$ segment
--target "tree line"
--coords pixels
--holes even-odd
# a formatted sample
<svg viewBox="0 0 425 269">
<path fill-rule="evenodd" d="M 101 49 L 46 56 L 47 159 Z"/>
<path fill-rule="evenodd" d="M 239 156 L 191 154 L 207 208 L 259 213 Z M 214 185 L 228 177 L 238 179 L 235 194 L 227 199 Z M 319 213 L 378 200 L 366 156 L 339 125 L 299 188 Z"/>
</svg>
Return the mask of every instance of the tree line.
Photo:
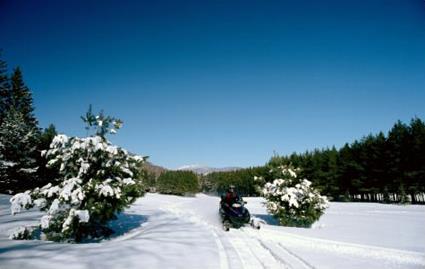
<svg viewBox="0 0 425 269">
<path fill-rule="evenodd" d="M 225 193 L 230 185 L 234 185 L 240 195 L 245 196 L 257 196 L 258 194 L 254 177 L 261 175 L 266 175 L 268 169 L 265 165 L 260 167 L 254 167 L 232 171 L 214 172 L 204 175 L 200 175 L 201 187 L 203 192 L 214 194 L 221 194 Z"/>
<path fill-rule="evenodd" d="M 323 194 L 336 201 L 402 202 L 425 203 L 425 122 L 416 116 L 407 124 L 400 121 L 396 122 L 387 134 L 381 132 L 375 135 L 371 134 L 351 143 L 347 143 L 338 150 L 334 147 L 281 156 L 277 155 L 273 156 L 265 166 L 238 170 L 240 171 L 212 173 L 203 177 L 202 190 L 209 192 L 222 192 L 230 184 L 236 185 L 243 195 L 258 195 L 253 178 L 255 176 L 263 176 L 268 181 L 272 181 L 267 176 L 269 170 L 279 166 L 291 164 L 302 169 L 299 175 L 311 181 Z"/>
<path fill-rule="evenodd" d="M 167 194 L 179 195 L 184 196 L 190 196 L 195 194 L 199 192 L 199 183 L 198 176 L 194 172 L 190 171 L 174 171 L 171 170 L 163 172 L 157 179 L 156 184 L 152 186 L 160 193 Z"/>
</svg>

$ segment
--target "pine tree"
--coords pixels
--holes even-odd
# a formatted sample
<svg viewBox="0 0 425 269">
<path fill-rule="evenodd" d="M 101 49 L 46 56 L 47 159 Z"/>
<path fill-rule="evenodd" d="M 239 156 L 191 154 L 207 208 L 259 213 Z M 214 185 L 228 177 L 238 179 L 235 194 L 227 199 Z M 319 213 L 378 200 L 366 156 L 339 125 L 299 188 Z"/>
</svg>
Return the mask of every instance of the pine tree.
<svg viewBox="0 0 425 269">
<path fill-rule="evenodd" d="M 95 134 L 105 139 L 107 134 L 116 134 L 117 130 L 121 128 L 123 123 L 121 120 L 114 117 L 106 116 L 102 109 L 98 115 L 94 115 L 92 111 L 92 106 L 90 105 L 88 110 L 85 116 L 80 117 L 86 125 L 85 129 L 86 129 L 88 135 L 91 129 L 95 130 Z"/>
<path fill-rule="evenodd" d="M 97 135 L 85 138 L 71 137 L 64 135 L 56 135 L 50 144 L 50 148 L 41 153 L 48 159 L 48 167 L 57 167 L 59 174 L 57 181 L 38 188 L 17 194 L 11 198 L 11 208 L 13 215 L 23 208 L 27 209 L 34 206 L 38 207 L 47 213 L 40 220 L 41 231 L 48 240 L 61 241 L 72 241 L 79 242 L 85 239 L 107 236 L 113 232 L 107 226 L 107 222 L 114 218 L 137 198 L 143 195 L 145 188 L 143 182 L 145 175 L 140 169 L 147 157 L 136 156 L 123 149 L 113 145 L 103 137 Z M 11 236 L 16 239 L 28 238 L 30 229 L 25 228 Z M 100 121 L 101 117 L 94 116 Z"/>
<path fill-rule="evenodd" d="M 11 95 L 8 75 L 7 74 L 7 65 L 5 61 L 1 60 L 1 57 L 0 59 L 0 125 L 1 125 L 8 109 L 10 107 Z M 1 56 L 1 50 L 0 52 L 0 58 Z"/>
<path fill-rule="evenodd" d="M 6 177 L 6 171 L 8 164 L 3 155 L 2 151 L 0 150 L 0 190 L 3 181 Z M 2 142 L 0 140 L 0 149 L 1 149 L 4 147 Z"/>
<path fill-rule="evenodd" d="M 14 192 L 30 188 L 36 185 L 36 170 L 37 172 L 36 159 L 37 153 L 36 149 L 38 142 L 37 129 L 26 122 L 21 112 L 12 109 L 8 113 L 0 126 L 0 153 L 3 159 L 0 168 L 0 192 Z"/>
<path fill-rule="evenodd" d="M 400 200 L 399 202 L 402 204 L 408 204 L 410 202 L 407 195 L 403 184 L 401 184 L 399 188 Z"/>
<path fill-rule="evenodd" d="M 388 160 L 389 167 L 388 172 L 391 182 L 391 192 L 399 192 L 399 187 L 405 179 L 406 175 L 406 164 L 408 164 L 408 151 L 411 150 L 407 147 L 408 141 L 409 133 L 407 125 L 399 121 L 391 128 L 388 134 L 387 144 L 387 148 L 389 153 Z"/>
<path fill-rule="evenodd" d="M 22 114 L 25 121 L 27 123 L 33 127 L 36 128 L 38 124 L 33 112 L 34 111 L 33 104 L 32 94 L 28 88 L 24 83 L 22 73 L 18 66 L 13 72 L 11 79 L 11 104 L 14 109 Z"/>
</svg>

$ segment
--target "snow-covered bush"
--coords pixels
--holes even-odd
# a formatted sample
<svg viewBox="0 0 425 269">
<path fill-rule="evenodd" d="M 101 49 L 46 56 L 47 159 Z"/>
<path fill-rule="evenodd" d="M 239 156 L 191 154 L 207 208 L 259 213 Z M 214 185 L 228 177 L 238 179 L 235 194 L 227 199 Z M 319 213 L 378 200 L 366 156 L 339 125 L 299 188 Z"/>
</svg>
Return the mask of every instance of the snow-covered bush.
<svg viewBox="0 0 425 269">
<path fill-rule="evenodd" d="M 325 196 L 321 196 L 318 191 L 311 186 L 311 182 L 306 179 L 302 179 L 297 176 L 298 169 L 296 169 L 290 166 L 280 166 L 269 171 L 273 175 L 274 181 L 265 183 L 261 191 L 262 195 L 266 198 L 266 206 L 268 211 L 279 221 L 281 225 L 301 227 L 309 227 L 321 217 L 328 204 L 327 198 Z M 256 178 L 254 179 L 261 182 L 263 178 Z"/>
<path fill-rule="evenodd" d="M 13 215 L 23 208 L 29 208 L 35 206 L 46 212 L 40 221 L 40 227 L 43 234 L 48 240 L 59 241 L 63 240 L 80 241 L 86 238 L 104 236 L 111 232 L 105 225 L 110 220 L 138 197 L 144 194 L 141 175 L 139 167 L 145 158 L 131 155 L 124 149 L 114 146 L 103 137 L 97 136 L 82 138 L 57 135 L 53 140 L 48 150 L 41 153 L 49 160 L 47 166 L 57 168 L 61 177 L 55 185 L 50 183 L 43 187 L 17 194 L 11 198 L 11 208 Z"/>
<path fill-rule="evenodd" d="M 36 231 L 37 230 L 33 227 L 29 226 L 21 226 L 23 227 L 19 227 L 12 232 L 9 237 L 10 239 L 19 240 L 30 240 L 34 238 Z"/>
</svg>

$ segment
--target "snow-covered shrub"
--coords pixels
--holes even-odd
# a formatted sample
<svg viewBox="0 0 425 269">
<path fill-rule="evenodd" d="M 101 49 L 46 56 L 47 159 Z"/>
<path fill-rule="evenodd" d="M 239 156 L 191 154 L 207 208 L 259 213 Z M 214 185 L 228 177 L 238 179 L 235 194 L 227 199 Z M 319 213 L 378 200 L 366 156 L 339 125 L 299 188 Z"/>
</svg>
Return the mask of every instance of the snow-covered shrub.
<svg viewBox="0 0 425 269">
<path fill-rule="evenodd" d="M 311 186 L 311 182 L 306 179 L 302 179 L 297 176 L 298 169 L 296 169 L 290 166 L 279 166 L 279 167 L 271 169 L 270 172 L 273 176 L 274 180 L 265 184 L 261 190 L 262 194 L 266 199 L 266 205 L 268 212 L 278 219 L 281 225 L 301 227 L 309 227 L 320 218 L 329 203 L 325 196 L 321 196 L 318 191 Z M 261 182 L 262 178 L 255 178 L 256 180 Z"/>
<path fill-rule="evenodd" d="M 34 234 L 36 231 L 36 229 L 34 227 L 22 226 L 23 227 L 19 227 L 12 232 L 9 236 L 10 239 L 19 240 L 29 240 L 33 239 L 34 235 Z"/>
<path fill-rule="evenodd" d="M 47 166 L 57 168 L 61 177 L 56 185 L 49 183 L 43 187 L 17 194 L 10 199 L 12 214 L 18 213 L 22 208 L 29 208 L 35 206 L 46 212 L 40 221 L 40 228 L 47 239 L 58 241 L 63 240 L 80 241 L 86 238 L 103 236 L 111 231 L 106 228 L 105 224 L 110 220 L 115 218 L 115 214 L 121 211 L 138 197 L 144 195 L 144 190 L 139 167 L 145 158 L 131 155 L 124 149 L 114 146 L 103 137 L 97 136 L 82 138 L 57 135 L 53 140 L 48 150 L 41 153 L 49 160 Z"/>
</svg>

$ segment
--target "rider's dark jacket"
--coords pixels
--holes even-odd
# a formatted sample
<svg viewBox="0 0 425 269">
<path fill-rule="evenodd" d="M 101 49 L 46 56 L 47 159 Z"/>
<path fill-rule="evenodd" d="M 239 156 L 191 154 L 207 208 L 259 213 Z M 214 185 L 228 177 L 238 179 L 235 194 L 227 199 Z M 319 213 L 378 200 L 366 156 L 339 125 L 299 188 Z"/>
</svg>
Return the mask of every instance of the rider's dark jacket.
<svg viewBox="0 0 425 269">
<path fill-rule="evenodd" d="M 228 205 L 231 206 L 232 204 L 237 202 L 241 200 L 240 199 L 239 195 L 235 192 L 227 192 L 223 199 L 223 202 Z"/>
</svg>

